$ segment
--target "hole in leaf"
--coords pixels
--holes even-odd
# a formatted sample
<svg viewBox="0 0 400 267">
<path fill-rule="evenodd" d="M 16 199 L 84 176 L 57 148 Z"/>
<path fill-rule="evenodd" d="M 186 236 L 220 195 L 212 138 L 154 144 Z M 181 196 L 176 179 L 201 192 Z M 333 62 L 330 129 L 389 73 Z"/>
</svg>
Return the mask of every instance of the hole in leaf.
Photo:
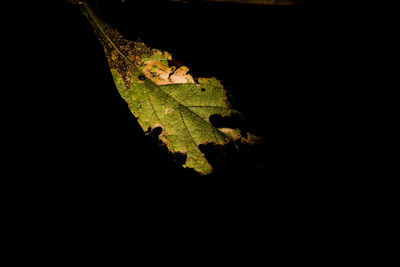
<svg viewBox="0 0 400 267">
<path fill-rule="evenodd" d="M 245 125 L 242 116 L 239 114 L 235 114 L 229 117 L 223 117 L 219 114 L 215 114 L 210 116 L 209 120 L 212 125 L 217 128 L 230 128 L 244 130 Z"/>
<path fill-rule="evenodd" d="M 177 60 L 173 59 L 169 60 L 168 61 L 169 66 L 175 66 L 177 68 L 181 67 L 183 64 L 183 63 Z"/>
<path fill-rule="evenodd" d="M 150 134 L 152 137 L 157 137 L 161 134 L 162 130 L 162 129 L 161 127 L 157 127 L 151 131 Z"/>
<path fill-rule="evenodd" d="M 182 165 L 186 162 L 187 157 L 188 156 L 182 153 L 174 153 L 173 156 L 173 161 L 177 163 L 177 164 L 181 166 Z"/>
</svg>

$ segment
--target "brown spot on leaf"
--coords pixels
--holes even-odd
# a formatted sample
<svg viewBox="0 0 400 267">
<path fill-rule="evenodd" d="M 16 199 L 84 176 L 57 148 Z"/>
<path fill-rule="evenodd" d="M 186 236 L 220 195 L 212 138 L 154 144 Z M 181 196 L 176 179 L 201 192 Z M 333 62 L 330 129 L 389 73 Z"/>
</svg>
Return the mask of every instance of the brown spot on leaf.
<svg viewBox="0 0 400 267">
<path fill-rule="evenodd" d="M 174 109 L 172 108 L 166 108 L 165 110 L 165 114 L 170 114 L 174 112 Z"/>
<path fill-rule="evenodd" d="M 189 69 L 185 66 L 181 66 L 177 70 L 175 66 L 170 67 L 159 60 L 151 60 L 145 62 L 142 70 L 146 76 L 152 80 L 152 81 L 158 85 L 174 84 L 191 83 L 195 83 L 193 77 L 188 73 Z"/>
</svg>

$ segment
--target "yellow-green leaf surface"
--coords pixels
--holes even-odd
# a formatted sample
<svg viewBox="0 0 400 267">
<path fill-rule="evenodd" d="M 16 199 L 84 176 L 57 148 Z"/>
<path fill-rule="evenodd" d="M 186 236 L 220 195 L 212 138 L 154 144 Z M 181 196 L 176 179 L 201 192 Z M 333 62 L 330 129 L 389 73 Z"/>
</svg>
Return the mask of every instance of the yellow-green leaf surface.
<svg viewBox="0 0 400 267">
<path fill-rule="evenodd" d="M 225 117 L 237 112 L 232 109 L 227 101 L 226 94 L 220 82 L 214 78 L 200 78 L 196 80 L 188 73 L 189 69 L 185 66 L 177 67 L 168 65 L 172 58 L 169 53 L 149 48 L 144 44 L 127 40 L 113 28 L 99 19 L 87 3 L 82 3 L 83 11 L 93 26 L 98 37 L 103 44 L 106 56 L 117 88 L 144 131 L 148 132 L 158 127 L 162 129 L 159 139 L 174 153 L 182 153 L 187 155 L 184 167 L 192 168 L 201 174 L 210 174 L 213 168 L 199 149 L 200 144 L 214 143 L 222 146 L 231 140 L 244 139 L 240 135 L 240 131 L 236 129 L 222 128 L 215 128 L 209 121 L 210 115 L 217 114 Z"/>
</svg>

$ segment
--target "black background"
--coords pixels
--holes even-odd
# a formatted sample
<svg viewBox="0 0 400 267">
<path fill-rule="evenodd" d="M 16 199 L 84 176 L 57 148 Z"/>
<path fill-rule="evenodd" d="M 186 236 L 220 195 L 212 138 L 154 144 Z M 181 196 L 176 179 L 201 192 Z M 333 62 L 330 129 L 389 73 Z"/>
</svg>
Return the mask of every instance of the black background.
<svg viewBox="0 0 400 267">
<path fill-rule="evenodd" d="M 16 224 L 28 235 L 34 234 L 37 226 L 44 231 L 53 231 L 55 240 L 71 235 L 90 240 L 130 239 L 137 235 L 157 237 L 166 235 L 173 239 L 197 240 L 206 236 L 237 242 L 241 240 L 262 240 L 279 253 L 284 246 L 301 246 L 308 242 L 316 244 L 336 233 L 333 203 L 341 197 L 328 200 L 338 181 L 333 179 L 335 167 L 328 156 L 333 142 L 325 133 L 331 131 L 325 109 L 329 102 L 329 85 L 321 85 L 322 61 L 326 56 L 321 48 L 321 31 L 310 6 L 279 7 L 224 4 L 181 4 L 162 1 L 129 1 L 124 5 L 116 1 L 97 1 L 98 12 L 107 21 L 115 26 L 129 39 L 139 39 L 151 47 L 167 51 L 190 68 L 195 77 L 218 77 L 233 96 L 234 106 L 245 118 L 244 128 L 263 139 L 263 143 L 245 154 L 211 148 L 207 151 L 217 163 L 215 174 L 203 177 L 179 166 L 182 158 L 170 154 L 157 140 L 156 134 L 145 135 L 115 88 L 101 47 L 90 26 L 77 8 L 65 1 L 4 1 L 0 4 L 2 39 L 2 101 L 7 108 L 4 115 L 11 125 L 4 130 L 9 136 L 4 143 L 11 172 L 6 180 L 12 184 L 4 189 L 14 192 L 8 202 L 18 204 Z"/>
</svg>

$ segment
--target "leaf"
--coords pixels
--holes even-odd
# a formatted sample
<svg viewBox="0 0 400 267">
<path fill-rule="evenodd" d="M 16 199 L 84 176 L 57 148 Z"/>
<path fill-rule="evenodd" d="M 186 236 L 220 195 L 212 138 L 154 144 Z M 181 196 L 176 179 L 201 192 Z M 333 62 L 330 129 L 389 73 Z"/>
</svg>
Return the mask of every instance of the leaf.
<svg viewBox="0 0 400 267">
<path fill-rule="evenodd" d="M 80 2 L 84 13 L 93 26 L 98 37 L 103 45 L 113 78 L 120 94 L 127 103 L 131 111 L 137 119 L 144 131 L 149 132 L 158 127 L 162 129 L 159 139 L 174 153 L 181 153 L 187 155 L 184 167 L 192 168 L 201 174 L 208 174 L 212 172 L 212 167 L 199 149 L 199 145 L 210 143 L 223 145 L 234 139 L 250 143 L 255 139 L 242 137 L 238 129 L 222 128 L 215 128 L 209 121 L 210 115 L 217 114 L 224 116 L 230 116 L 238 111 L 233 110 L 227 100 L 226 93 L 219 81 L 214 78 L 200 78 L 196 81 L 188 72 L 188 68 L 184 66 L 178 67 L 168 65 L 172 60 L 170 53 L 148 48 L 144 43 L 127 40 L 116 30 L 98 18 L 91 7 L 84 2 Z"/>
</svg>

